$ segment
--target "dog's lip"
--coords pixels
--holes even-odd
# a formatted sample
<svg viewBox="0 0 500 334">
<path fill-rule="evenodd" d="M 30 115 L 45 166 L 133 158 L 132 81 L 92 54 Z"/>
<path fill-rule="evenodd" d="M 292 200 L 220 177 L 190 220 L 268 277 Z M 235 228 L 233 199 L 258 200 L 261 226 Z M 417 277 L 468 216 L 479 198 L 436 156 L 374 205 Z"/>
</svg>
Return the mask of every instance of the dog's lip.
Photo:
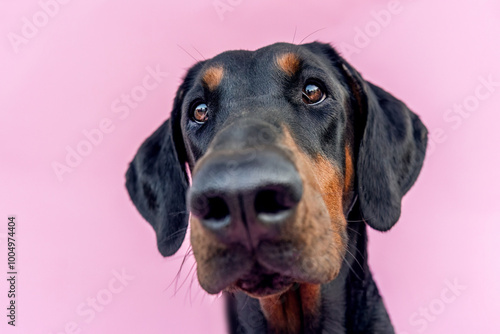
<svg viewBox="0 0 500 334">
<path fill-rule="evenodd" d="M 269 255 L 277 251 L 274 249 L 268 252 L 269 249 L 258 249 L 252 254 L 238 262 L 241 266 L 238 270 L 231 270 L 229 275 L 225 275 L 224 282 L 218 282 L 226 285 L 230 281 L 232 282 L 224 287 L 225 291 L 240 290 L 254 297 L 262 297 L 271 295 L 281 293 L 289 289 L 293 284 L 301 282 L 307 282 L 316 283 L 316 281 L 301 271 L 297 265 L 298 252 L 290 244 L 289 246 L 282 242 L 278 245 L 281 249 L 274 257 Z"/>
<path fill-rule="evenodd" d="M 274 242 L 260 244 L 265 245 L 270 247 L 259 247 L 252 254 L 247 249 L 240 245 L 232 249 L 227 254 L 232 261 L 223 261 L 217 262 L 219 270 L 215 271 L 211 276 L 210 280 L 200 280 L 203 289 L 210 293 L 214 294 L 224 291 L 230 291 L 240 290 L 254 297 L 262 297 L 284 292 L 295 283 L 303 283 L 320 284 L 325 283 L 333 279 L 332 275 L 326 276 L 315 276 L 305 270 L 308 266 L 299 261 L 300 253 L 293 245 L 282 242 L 278 243 Z"/>
<path fill-rule="evenodd" d="M 283 292 L 292 286 L 295 281 L 292 277 L 284 275 L 278 272 L 269 271 L 257 264 L 250 272 L 237 280 L 234 285 L 241 290 L 253 296 L 258 297 L 271 295 Z"/>
</svg>

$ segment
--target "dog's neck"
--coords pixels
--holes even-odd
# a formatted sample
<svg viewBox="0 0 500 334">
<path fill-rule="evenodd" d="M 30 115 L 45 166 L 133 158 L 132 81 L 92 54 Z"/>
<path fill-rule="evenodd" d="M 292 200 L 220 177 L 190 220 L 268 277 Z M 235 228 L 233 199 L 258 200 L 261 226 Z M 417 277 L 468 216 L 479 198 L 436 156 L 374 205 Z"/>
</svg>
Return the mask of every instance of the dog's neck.
<svg viewBox="0 0 500 334">
<path fill-rule="evenodd" d="M 349 216 L 349 226 L 348 230 L 349 240 L 348 251 L 339 275 L 335 280 L 321 286 L 309 284 L 297 284 L 280 296 L 273 296 L 260 300 L 252 298 L 243 293 L 236 293 L 227 297 L 231 333 L 342 333 L 361 332 L 394 333 L 384 306 L 370 272 L 367 260 L 367 242 L 366 227 L 355 207 Z"/>
</svg>

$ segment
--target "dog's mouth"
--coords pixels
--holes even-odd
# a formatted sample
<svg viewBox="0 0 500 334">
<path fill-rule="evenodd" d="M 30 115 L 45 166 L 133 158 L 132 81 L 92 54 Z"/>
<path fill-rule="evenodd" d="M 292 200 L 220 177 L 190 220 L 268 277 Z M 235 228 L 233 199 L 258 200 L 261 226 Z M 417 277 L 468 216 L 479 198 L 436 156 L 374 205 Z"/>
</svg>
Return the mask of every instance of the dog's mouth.
<svg viewBox="0 0 500 334">
<path fill-rule="evenodd" d="M 262 297 L 281 293 L 289 289 L 295 282 L 293 278 L 276 272 L 269 271 L 258 265 L 256 265 L 250 272 L 239 279 L 235 282 L 234 286 L 248 294 L 257 297 Z"/>
<path fill-rule="evenodd" d="M 332 255 L 328 254 L 329 247 L 323 253 L 327 255 L 319 256 L 315 253 L 304 256 L 306 249 L 301 252 L 290 243 L 284 241 L 280 242 L 261 242 L 259 247 L 253 253 L 241 245 L 237 245 L 228 250 L 219 251 L 208 259 L 198 257 L 198 277 L 200 284 L 205 291 L 214 294 L 224 291 L 231 292 L 241 291 L 255 298 L 259 298 L 284 293 L 294 285 L 298 283 L 322 284 L 333 280 L 338 274 L 342 261 L 335 261 Z M 317 250 L 322 244 L 318 238 L 318 247 L 313 250 Z"/>
</svg>

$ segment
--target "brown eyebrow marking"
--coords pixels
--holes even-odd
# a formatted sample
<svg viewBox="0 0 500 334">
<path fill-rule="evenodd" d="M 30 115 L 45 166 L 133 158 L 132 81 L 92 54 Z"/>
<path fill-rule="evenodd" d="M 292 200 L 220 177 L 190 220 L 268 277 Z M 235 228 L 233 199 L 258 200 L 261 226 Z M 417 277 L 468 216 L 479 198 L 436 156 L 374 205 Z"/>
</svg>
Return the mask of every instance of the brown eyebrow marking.
<svg viewBox="0 0 500 334">
<path fill-rule="evenodd" d="M 292 53 L 286 53 L 277 57 L 276 61 L 281 70 L 285 72 L 287 75 L 291 76 L 293 75 L 299 70 L 300 66 L 300 60 L 296 54 Z"/>
<path fill-rule="evenodd" d="M 216 89 L 219 85 L 224 75 L 224 70 L 222 66 L 214 66 L 209 68 L 205 71 L 205 72 L 202 78 L 203 83 L 208 87 L 208 89 L 212 91 Z"/>
</svg>

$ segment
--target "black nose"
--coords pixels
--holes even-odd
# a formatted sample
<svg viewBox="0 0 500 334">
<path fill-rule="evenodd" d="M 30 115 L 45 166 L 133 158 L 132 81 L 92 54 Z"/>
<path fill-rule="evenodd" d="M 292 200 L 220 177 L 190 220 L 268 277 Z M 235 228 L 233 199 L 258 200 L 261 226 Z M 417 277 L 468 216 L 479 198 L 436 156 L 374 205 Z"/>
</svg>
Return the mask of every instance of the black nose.
<svg viewBox="0 0 500 334">
<path fill-rule="evenodd" d="M 188 194 L 188 203 L 192 214 L 199 218 L 204 227 L 218 234 L 229 242 L 243 241 L 249 236 L 253 243 L 272 235 L 285 223 L 293 213 L 302 196 L 302 181 L 293 163 L 281 153 L 273 150 L 248 150 L 240 152 L 214 152 L 202 162 L 195 172 L 192 185 Z"/>
</svg>

